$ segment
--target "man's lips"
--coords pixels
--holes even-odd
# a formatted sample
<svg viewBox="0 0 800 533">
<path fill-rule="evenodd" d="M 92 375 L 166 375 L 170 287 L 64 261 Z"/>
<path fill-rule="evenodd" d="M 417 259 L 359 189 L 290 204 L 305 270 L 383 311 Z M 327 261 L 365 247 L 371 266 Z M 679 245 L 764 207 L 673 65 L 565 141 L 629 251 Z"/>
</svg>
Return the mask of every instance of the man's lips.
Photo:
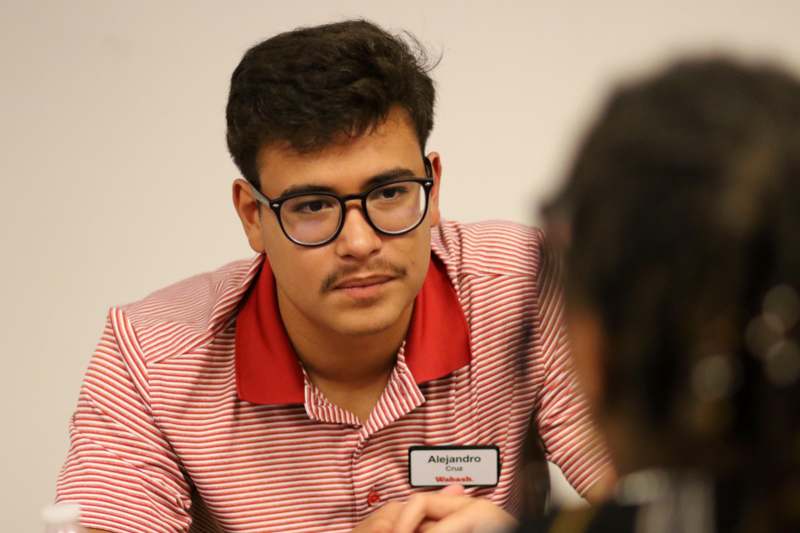
<svg viewBox="0 0 800 533">
<path fill-rule="evenodd" d="M 366 287 L 382 284 L 393 280 L 396 277 L 387 275 L 370 275 L 372 276 L 349 278 L 344 280 L 334 285 L 333 290 L 348 289 Z"/>
</svg>

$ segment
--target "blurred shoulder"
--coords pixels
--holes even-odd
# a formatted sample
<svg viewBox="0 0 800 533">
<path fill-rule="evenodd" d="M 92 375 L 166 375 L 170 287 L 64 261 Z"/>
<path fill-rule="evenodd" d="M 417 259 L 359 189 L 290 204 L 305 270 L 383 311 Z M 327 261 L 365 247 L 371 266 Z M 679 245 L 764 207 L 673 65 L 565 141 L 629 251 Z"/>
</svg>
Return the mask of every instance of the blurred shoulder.
<svg viewBox="0 0 800 533">
<path fill-rule="evenodd" d="M 152 362 L 181 353 L 188 349 L 212 342 L 217 334 L 231 325 L 248 290 L 263 262 L 263 256 L 232 262 L 212 271 L 195 275 L 158 290 L 140 300 L 112 309 L 111 315 L 117 317 L 116 329 L 125 327 L 133 334 L 142 356 L 147 361 Z"/>
</svg>

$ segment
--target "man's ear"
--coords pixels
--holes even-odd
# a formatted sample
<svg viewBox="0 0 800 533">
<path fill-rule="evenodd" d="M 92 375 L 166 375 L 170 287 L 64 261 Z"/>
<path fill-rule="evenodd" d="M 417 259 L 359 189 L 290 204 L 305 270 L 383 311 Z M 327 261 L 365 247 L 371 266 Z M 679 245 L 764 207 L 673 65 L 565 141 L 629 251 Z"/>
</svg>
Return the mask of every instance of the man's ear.
<svg viewBox="0 0 800 533">
<path fill-rule="evenodd" d="M 260 205 L 252 193 L 251 185 L 242 178 L 234 180 L 232 187 L 232 196 L 234 207 L 239 217 L 250 246 L 256 253 L 264 253 L 264 248 Z"/>
<path fill-rule="evenodd" d="M 440 223 L 441 218 L 439 206 L 439 195 L 442 172 L 442 163 L 440 155 L 436 152 L 431 152 L 425 157 L 430 161 L 432 170 L 432 177 L 434 180 L 434 184 L 430 194 L 429 203 L 429 209 L 431 224 L 432 228 Z"/>
<path fill-rule="evenodd" d="M 594 413 L 598 413 L 605 396 L 606 386 L 605 366 L 603 361 L 606 342 L 602 324 L 598 315 L 585 309 L 571 309 L 567 315 L 567 327 L 574 365 L 579 383 Z"/>
</svg>

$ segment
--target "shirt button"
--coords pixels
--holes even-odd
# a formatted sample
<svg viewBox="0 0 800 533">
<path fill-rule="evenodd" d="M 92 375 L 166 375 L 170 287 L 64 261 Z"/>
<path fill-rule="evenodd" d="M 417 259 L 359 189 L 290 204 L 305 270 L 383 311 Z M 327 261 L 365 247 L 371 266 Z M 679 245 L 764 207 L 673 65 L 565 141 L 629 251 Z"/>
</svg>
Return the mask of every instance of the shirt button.
<svg viewBox="0 0 800 533">
<path fill-rule="evenodd" d="M 369 492 L 367 499 L 367 505 L 371 507 L 376 505 L 380 503 L 381 499 L 380 495 L 377 490 L 373 489 Z"/>
</svg>

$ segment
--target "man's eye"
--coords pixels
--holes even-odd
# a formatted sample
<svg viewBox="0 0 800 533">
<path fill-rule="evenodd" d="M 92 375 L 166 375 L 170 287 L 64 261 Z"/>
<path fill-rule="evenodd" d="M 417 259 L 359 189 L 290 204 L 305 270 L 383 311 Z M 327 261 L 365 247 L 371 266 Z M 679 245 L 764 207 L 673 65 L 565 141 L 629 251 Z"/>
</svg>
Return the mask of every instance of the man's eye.
<svg viewBox="0 0 800 533">
<path fill-rule="evenodd" d="M 292 210 L 293 212 L 305 214 L 316 214 L 333 208 L 333 202 L 325 199 L 317 199 L 313 200 L 299 202 L 295 204 Z"/>
<path fill-rule="evenodd" d="M 380 198 L 389 200 L 390 199 L 395 199 L 403 194 L 407 193 L 407 186 L 392 186 L 380 190 Z"/>
</svg>

